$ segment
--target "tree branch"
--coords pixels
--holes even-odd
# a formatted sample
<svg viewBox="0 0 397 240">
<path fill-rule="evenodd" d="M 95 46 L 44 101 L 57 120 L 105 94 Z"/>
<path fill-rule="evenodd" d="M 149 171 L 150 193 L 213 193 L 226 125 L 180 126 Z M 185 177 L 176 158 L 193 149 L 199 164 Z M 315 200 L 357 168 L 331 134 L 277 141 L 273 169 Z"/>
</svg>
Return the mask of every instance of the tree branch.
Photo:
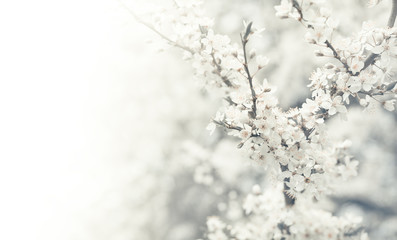
<svg viewBox="0 0 397 240">
<path fill-rule="evenodd" d="M 392 0 L 392 8 L 390 16 L 388 22 L 388 27 L 392 28 L 394 26 L 397 14 L 397 0 Z"/>
<path fill-rule="evenodd" d="M 347 63 L 343 61 L 342 60 L 338 53 L 332 45 L 327 39 L 325 42 L 325 43 L 329 49 L 333 52 L 334 58 L 335 58 L 340 62 L 341 62 L 344 67 L 347 73 L 348 72 L 350 75 L 354 75 L 350 69 Z"/>
<path fill-rule="evenodd" d="M 340 62 L 342 63 L 347 72 L 348 73 L 352 76 L 357 76 L 361 73 L 360 72 L 364 70 L 368 67 L 372 65 L 375 61 L 379 54 L 375 54 L 373 53 L 364 61 L 364 65 L 362 69 L 358 72 L 354 74 L 353 73 L 347 63 L 343 62 L 338 54 L 335 49 L 329 41 L 327 40 L 325 43 L 329 49 L 333 52 L 334 57 Z M 392 7 L 387 26 L 390 28 L 394 26 L 397 15 L 397 0 L 392 0 Z M 298 2 L 295 0 L 293 0 L 293 8 L 295 8 L 298 12 L 300 16 L 300 17 L 299 21 L 304 24 L 305 27 L 314 29 L 311 25 L 306 26 L 303 22 L 304 20 L 302 9 Z"/>
<path fill-rule="evenodd" d="M 163 34 L 155 28 L 155 27 L 148 23 L 143 21 L 136 15 L 134 11 L 127 7 L 122 0 L 118 0 L 119 2 L 125 10 L 133 16 L 136 21 L 144 25 L 153 31 L 172 45 L 176 47 L 180 48 L 193 54 L 196 52 L 186 46 L 181 45 L 178 43 L 172 40 Z"/>
<path fill-rule="evenodd" d="M 331 43 L 327 40 L 325 42 L 326 45 L 333 53 L 334 58 L 338 60 L 343 65 L 346 70 L 346 72 L 350 74 L 350 75 L 354 75 L 350 69 L 350 68 L 347 63 L 343 61 L 338 53 Z M 315 30 L 314 29 L 314 28 L 311 24 L 307 25 L 302 21 L 306 21 L 304 18 L 302 9 L 298 2 L 295 0 L 293 0 L 293 8 L 295 8 L 298 12 L 300 16 L 301 17 L 297 20 L 300 22 L 307 28 Z"/>
<path fill-rule="evenodd" d="M 240 131 L 243 129 L 241 127 L 232 125 L 222 121 L 213 120 L 214 123 L 220 126 L 222 126 L 228 129 Z"/>
<path fill-rule="evenodd" d="M 216 70 L 215 70 L 218 76 L 220 76 L 224 83 L 229 87 L 233 87 L 233 85 L 229 79 L 225 76 L 222 76 L 221 72 L 222 70 L 222 68 L 218 63 L 215 58 L 214 53 L 213 51 L 211 54 L 211 55 L 213 62 L 216 68 Z"/>
<path fill-rule="evenodd" d="M 286 205 L 286 206 L 290 207 L 294 205 L 295 203 L 295 198 L 289 194 L 288 195 L 288 191 L 291 189 L 287 186 L 286 181 L 289 182 L 289 178 L 288 178 L 284 180 L 284 188 L 283 192 L 284 198 Z M 288 167 L 280 164 L 281 171 L 283 172 L 288 171 Z"/>
<path fill-rule="evenodd" d="M 388 22 L 387 26 L 390 28 L 391 28 L 394 26 L 397 14 L 397 0 L 392 0 L 392 7 Z M 360 71 L 360 72 L 364 70 L 375 62 L 376 58 L 380 55 L 379 54 L 375 54 L 373 53 L 365 60 L 363 68 Z"/>
<path fill-rule="evenodd" d="M 252 117 L 255 118 L 256 118 L 256 102 L 257 98 L 256 94 L 254 90 L 253 84 L 253 80 L 249 70 L 247 56 L 246 45 L 248 42 L 248 37 L 250 29 L 250 27 L 252 24 L 252 22 L 248 25 L 246 33 L 243 37 L 240 33 L 240 35 L 243 47 L 244 59 L 244 63 L 243 63 L 245 71 L 247 74 L 247 79 L 248 79 L 251 92 L 252 100 L 253 104 L 252 109 Z"/>
</svg>

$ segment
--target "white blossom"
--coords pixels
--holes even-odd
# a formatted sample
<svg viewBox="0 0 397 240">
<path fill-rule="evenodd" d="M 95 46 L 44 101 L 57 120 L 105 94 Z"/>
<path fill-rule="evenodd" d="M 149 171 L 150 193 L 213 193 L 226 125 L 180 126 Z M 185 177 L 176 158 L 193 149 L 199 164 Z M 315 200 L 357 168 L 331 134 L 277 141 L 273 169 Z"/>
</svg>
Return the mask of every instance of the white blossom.
<svg viewBox="0 0 397 240">
<path fill-rule="evenodd" d="M 384 69 L 390 66 L 389 58 L 395 56 L 397 51 L 390 51 L 396 40 L 396 29 L 377 28 L 368 23 L 363 25 L 361 31 L 351 36 L 338 41 L 333 40 L 339 20 L 332 19 L 332 11 L 319 5 L 324 1 L 317 0 L 305 1 L 281 0 L 280 5 L 275 6 L 276 16 L 283 18 L 294 18 L 307 28 L 306 40 L 319 48 L 317 56 L 330 57 L 330 62 L 312 72 L 309 87 L 312 92 L 311 97 L 305 100 L 302 106 L 286 110 L 279 107 L 277 98 L 274 93 L 274 89 L 265 79 L 262 84 L 250 70 L 249 60 L 256 61 L 257 71 L 268 65 L 269 59 L 252 51 L 248 55 L 247 44 L 250 36 L 255 32 L 251 24 L 244 24 L 245 28 L 241 36 L 243 50 L 227 36 L 215 33 L 210 23 L 205 29 L 199 24 L 203 15 L 183 13 L 183 22 L 191 27 L 177 26 L 178 33 L 172 40 L 176 46 L 183 44 L 182 48 L 192 55 L 191 60 L 197 76 L 206 86 L 219 89 L 226 104 L 218 110 L 213 122 L 206 127 L 212 133 L 215 129 L 215 124 L 224 128 L 239 141 L 238 147 L 243 149 L 252 159 L 264 166 L 270 178 L 280 181 L 277 191 L 263 191 L 257 184 L 246 198 L 243 207 L 249 221 L 237 221 L 236 225 L 228 227 L 216 217 L 209 218 L 207 222 L 209 240 L 232 239 L 291 239 L 289 235 L 293 234 L 294 239 L 338 239 L 349 230 L 357 226 L 357 221 L 353 219 L 333 217 L 331 213 L 313 208 L 312 198 L 320 200 L 323 195 L 331 193 L 336 182 L 356 176 L 358 163 L 348 155 L 348 144 L 340 144 L 327 138 L 327 119 L 335 115 L 344 117 L 348 110 L 349 98 L 355 98 L 367 109 L 372 106 L 375 96 L 390 93 L 391 79 L 385 79 Z M 210 185 L 213 180 L 210 167 L 202 163 L 195 171 L 195 181 Z M 395 99 L 380 101 L 389 112 L 394 110 Z M 296 202 L 294 208 L 289 208 L 283 198 L 292 197 Z M 370 64 L 366 61 L 368 52 L 379 54 Z M 181 6 L 188 9 L 199 7 L 197 1 Z M 380 1 L 370 1 L 372 6 Z M 170 21 L 176 25 L 179 21 Z M 364 233 L 360 238 L 366 239 Z"/>
<path fill-rule="evenodd" d="M 396 100 L 394 99 L 390 100 L 388 100 L 383 103 L 384 108 L 389 111 L 393 111 L 395 110 L 395 106 Z"/>
<path fill-rule="evenodd" d="M 293 9 L 292 7 L 292 3 L 288 0 L 281 0 L 281 4 L 276 6 L 275 7 L 276 12 L 276 16 L 282 18 L 288 18 L 291 13 Z"/>
</svg>

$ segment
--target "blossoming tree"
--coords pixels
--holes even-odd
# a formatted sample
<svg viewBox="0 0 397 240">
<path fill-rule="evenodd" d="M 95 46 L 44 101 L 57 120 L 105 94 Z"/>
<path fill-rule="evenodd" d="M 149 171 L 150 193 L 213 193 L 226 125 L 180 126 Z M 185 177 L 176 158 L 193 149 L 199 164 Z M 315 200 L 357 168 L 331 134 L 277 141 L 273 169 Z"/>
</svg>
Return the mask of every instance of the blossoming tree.
<svg viewBox="0 0 397 240">
<path fill-rule="evenodd" d="M 397 10 L 397 0 L 391 0 L 391 12 L 387 25 L 378 28 L 369 22 L 363 22 L 361 30 L 350 37 L 344 38 L 337 35 L 338 22 L 322 0 L 281 0 L 280 4 L 275 6 L 276 16 L 282 19 L 295 19 L 297 27 L 306 29 L 305 41 L 317 48 L 315 55 L 329 59 L 323 66 L 314 70 L 310 78 L 311 97 L 307 98 L 301 106 L 284 110 L 279 106 L 274 87 L 266 79 L 260 78 L 260 71 L 269 65 L 270 59 L 258 53 L 250 44 L 252 39 L 261 34 L 264 29 L 256 29 L 253 22 L 244 23 L 244 28 L 240 35 L 240 43 L 233 43 L 228 36 L 217 34 L 213 29 L 214 21 L 204 15 L 200 1 L 191 0 L 187 1 L 174 1 L 173 5 L 151 13 L 150 20 L 145 20 L 143 15 L 135 17 L 159 35 L 169 44 L 182 50 L 184 59 L 191 62 L 196 76 L 206 88 L 216 89 L 225 101 L 207 127 L 211 134 L 218 127 L 226 130 L 228 134 L 239 140 L 237 147 L 247 152 L 250 159 L 265 171 L 268 181 L 273 183 L 264 189 L 255 184 L 242 205 L 245 213 L 243 217 L 226 222 L 217 217 L 208 217 L 206 238 L 210 240 L 237 239 L 368 239 L 367 235 L 360 225 L 359 218 L 351 216 L 336 217 L 320 207 L 324 197 L 333 193 L 333 189 L 348 179 L 357 175 L 358 162 L 349 153 L 350 141 L 335 142 L 328 138 L 327 120 L 338 115 L 344 120 L 351 102 L 357 103 L 367 109 L 379 106 L 393 112 L 397 94 L 396 81 L 390 77 L 393 58 L 397 55 L 396 41 L 397 30 L 394 26 Z M 196 181 L 209 185 L 212 179 L 205 176 L 209 172 L 208 168 L 202 167 L 196 171 Z M 369 6 L 374 7 L 380 1 L 369 1 Z"/>
</svg>

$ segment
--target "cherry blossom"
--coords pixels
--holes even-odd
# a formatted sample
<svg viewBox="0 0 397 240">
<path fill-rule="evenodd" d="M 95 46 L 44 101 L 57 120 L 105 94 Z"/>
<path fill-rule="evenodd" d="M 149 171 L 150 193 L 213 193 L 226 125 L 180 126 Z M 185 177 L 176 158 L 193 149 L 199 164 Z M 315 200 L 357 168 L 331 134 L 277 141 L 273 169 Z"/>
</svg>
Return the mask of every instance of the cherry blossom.
<svg viewBox="0 0 397 240">
<path fill-rule="evenodd" d="M 377 28 L 365 23 L 359 32 L 350 37 L 334 41 L 338 21 L 332 18 L 332 12 L 321 4 L 325 1 L 315 0 L 309 1 L 281 0 L 280 5 L 275 6 L 276 16 L 284 19 L 291 18 L 300 22 L 307 30 L 305 37 L 307 42 L 319 48 L 316 56 L 327 57 L 331 60 L 311 74 L 309 87 L 313 94 L 300 107 L 284 110 L 280 107 L 274 93 L 275 89 L 266 80 L 258 79 L 255 71 L 264 68 L 269 62 L 268 58 L 249 48 L 250 39 L 261 31 L 254 28 L 252 22 L 244 24 L 244 28 L 240 35 L 241 43 L 233 43 L 228 36 L 217 34 L 212 28 L 212 20 L 207 18 L 202 14 L 199 1 L 190 1 L 185 4 L 177 4 L 176 9 L 171 9 L 164 14 L 169 17 L 168 22 L 162 18 L 153 24 L 156 32 L 160 32 L 161 26 L 169 24 L 176 32 L 167 40 L 173 45 L 182 49 L 191 61 L 197 78 L 208 88 L 214 88 L 220 90 L 225 102 L 206 128 L 213 134 L 216 126 L 226 129 L 229 134 L 239 140 L 237 147 L 245 150 L 250 158 L 265 168 L 270 178 L 277 179 L 280 183 L 264 191 L 257 185 L 242 206 L 249 221 L 239 221 L 229 226 L 216 217 L 210 217 L 207 222 L 208 233 L 207 238 L 211 240 L 230 239 L 342 239 L 347 236 L 365 240 L 366 234 L 357 230 L 359 220 L 333 216 L 328 212 L 315 208 L 315 202 L 332 193 L 333 186 L 339 182 L 357 175 L 358 162 L 349 155 L 347 146 L 331 141 L 327 136 L 326 120 L 337 115 L 345 119 L 351 98 L 356 98 L 363 107 L 368 108 L 372 99 L 381 103 L 386 110 L 393 111 L 395 102 L 395 81 L 385 78 L 386 70 L 390 64 L 389 59 L 396 56 L 395 42 L 397 37 L 397 29 L 390 26 L 383 28 Z M 201 165 L 195 172 L 196 181 L 208 185 L 212 183 L 209 166 Z M 388 99 L 376 100 L 379 95 L 390 95 Z M 255 60 L 256 68 L 252 68 L 251 60 Z M 380 1 L 370 1 L 370 5 L 375 5 Z M 183 16 L 182 23 L 177 20 Z"/>
</svg>

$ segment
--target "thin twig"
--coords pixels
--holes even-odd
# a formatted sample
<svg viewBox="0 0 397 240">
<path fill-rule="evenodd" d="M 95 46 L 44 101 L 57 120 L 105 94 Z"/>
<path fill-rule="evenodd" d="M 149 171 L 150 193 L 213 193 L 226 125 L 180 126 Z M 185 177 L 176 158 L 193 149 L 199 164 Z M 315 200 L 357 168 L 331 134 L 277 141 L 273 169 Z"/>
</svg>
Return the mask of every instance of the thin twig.
<svg viewBox="0 0 397 240">
<path fill-rule="evenodd" d="M 299 21 L 304 20 L 303 15 L 302 9 L 298 2 L 295 0 L 293 0 L 293 7 L 297 10 L 299 15 L 300 15 L 300 17 Z"/>
<path fill-rule="evenodd" d="M 225 84 L 229 87 L 233 87 L 233 85 L 229 79 L 225 76 L 224 76 L 221 74 L 222 70 L 222 68 L 218 63 L 215 58 L 214 53 L 213 51 L 211 54 L 211 55 L 213 62 L 216 67 L 216 72 L 221 78 Z"/>
<path fill-rule="evenodd" d="M 290 187 L 287 186 L 286 182 L 289 182 L 290 180 L 291 179 L 287 178 L 285 179 L 284 180 L 284 188 L 283 192 L 284 198 L 286 205 L 287 206 L 291 207 L 292 206 L 295 204 L 295 198 L 288 193 L 290 191 Z M 288 167 L 280 164 L 281 171 L 283 172 L 288 171 Z"/>
<path fill-rule="evenodd" d="M 333 53 L 334 58 L 338 60 L 344 67 L 347 70 L 345 71 L 351 75 L 354 75 L 350 69 L 350 68 L 346 62 L 344 62 L 336 50 L 331 43 L 327 40 L 325 42 L 326 45 Z M 298 2 L 295 0 L 293 0 L 293 6 L 298 12 L 300 16 L 301 17 L 297 20 L 300 22 L 307 28 L 315 30 L 313 26 L 309 24 L 305 24 L 304 21 L 306 22 L 306 20 L 304 18 L 302 9 Z"/>
<path fill-rule="evenodd" d="M 360 72 L 364 70 L 368 67 L 373 64 L 379 55 L 380 54 L 371 53 L 369 57 L 364 61 L 364 65 L 362 69 L 361 68 Z"/>
<path fill-rule="evenodd" d="M 246 45 L 248 42 L 248 40 L 246 36 L 247 35 L 246 33 L 244 37 L 240 34 L 241 39 L 243 47 L 244 59 L 244 63 L 243 63 L 245 71 L 247 74 L 247 78 L 249 82 L 251 93 L 253 105 L 252 108 L 252 112 L 253 118 L 256 118 L 256 102 L 257 98 L 253 85 L 253 80 L 249 70 L 247 56 Z"/>
<path fill-rule="evenodd" d="M 229 129 L 234 130 L 241 131 L 242 129 L 241 127 L 232 125 L 227 123 L 223 121 L 221 121 L 213 120 L 214 123 L 220 126 L 222 126 Z"/>
<path fill-rule="evenodd" d="M 237 106 L 238 104 L 233 101 L 230 96 L 228 96 L 223 99 L 226 100 L 230 105 Z"/>
<path fill-rule="evenodd" d="M 342 63 L 347 72 L 348 73 L 352 76 L 357 76 L 365 69 L 373 64 L 379 55 L 380 54 L 375 54 L 373 53 L 364 61 L 364 65 L 362 69 L 354 74 L 353 73 L 347 63 L 343 62 L 341 58 L 335 49 L 332 45 L 327 39 L 325 43 L 326 44 L 328 48 L 332 51 L 334 56 L 338 61 Z M 392 9 L 389 18 L 387 26 L 391 28 L 392 27 L 394 26 L 397 15 L 397 0 L 392 0 Z M 301 22 L 305 27 L 313 29 L 313 26 L 304 24 L 303 21 L 305 21 L 303 14 L 302 8 L 296 0 L 293 0 L 293 6 L 298 12 L 300 16 L 299 22 Z"/>
<path fill-rule="evenodd" d="M 135 12 L 128 8 L 122 0 L 118 0 L 119 2 L 125 10 L 133 16 L 136 21 L 144 25 L 153 31 L 168 42 L 172 45 L 176 47 L 180 48 L 193 54 L 196 52 L 186 46 L 184 46 L 172 40 L 163 34 L 150 24 L 140 19 L 135 13 Z"/>
<path fill-rule="evenodd" d="M 387 26 L 390 28 L 391 28 L 394 26 L 397 14 L 397 0 L 392 0 L 392 7 L 391 12 L 389 17 Z M 360 72 L 364 70 L 368 67 L 373 64 L 379 55 L 379 54 L 372 53 L 369 57 L 365 60 L 363 68 L 360 71 Z"/>
<path fill-rule="evenodd" d="M 335 58 L 340 62 L 341 62 L 345 69 L 350 75 L 354 75 L 350 69 L 347 63 L 343 61 L 338 53 L 332 45 L 327 39 L 325 42 L 326 46 L 333 52 L 334 59 Z"/>
</svg>

